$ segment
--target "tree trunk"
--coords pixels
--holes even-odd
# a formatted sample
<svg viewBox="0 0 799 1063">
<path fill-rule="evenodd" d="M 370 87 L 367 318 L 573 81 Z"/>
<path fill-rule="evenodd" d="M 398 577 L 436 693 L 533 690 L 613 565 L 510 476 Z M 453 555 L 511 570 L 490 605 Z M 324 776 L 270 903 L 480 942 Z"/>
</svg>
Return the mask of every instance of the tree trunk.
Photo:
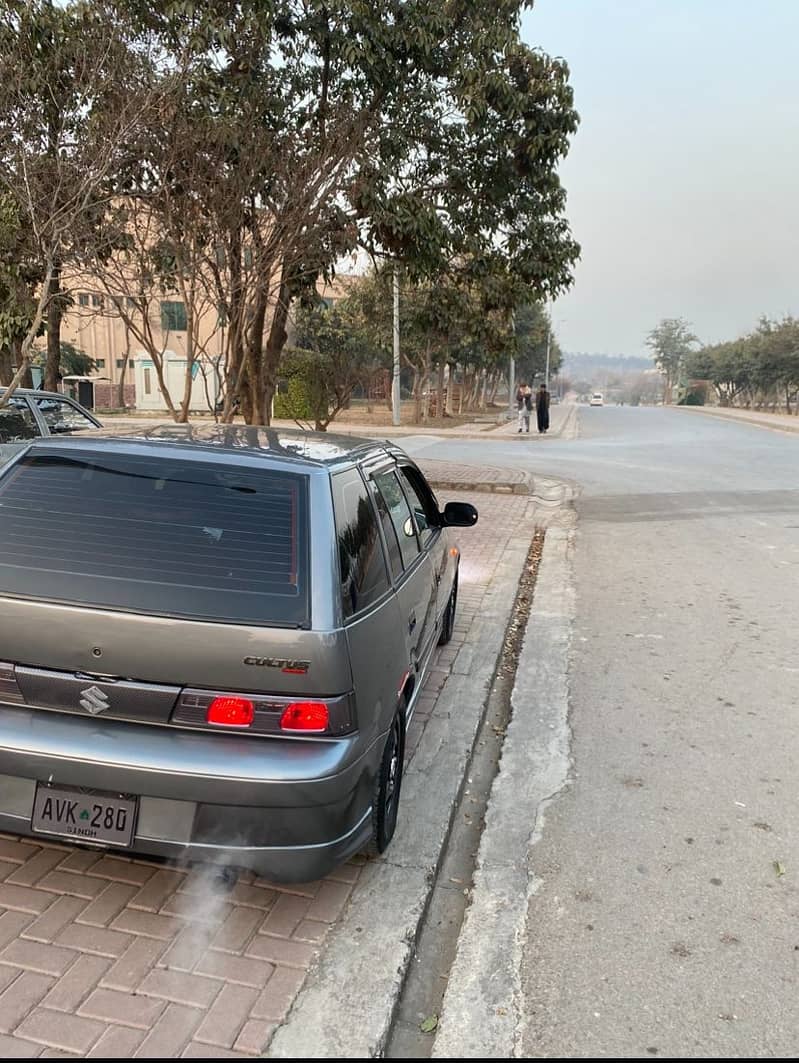
<svg viewBox="0 0 799 1063">
<path fill-rule="evenodd" d="M 443 421 L 444 415 L 444 386 L 445 362 L 440 360 L 437 367 L 438 371 L 436 407 L 436 418 L 439 422 Z"/>
<path fill-rule="evenodd" d="M 252 367 L 250 378 L 254 419 L 251 423 L 269 424 L 271 410 L 271 399 L 264 412 L 262 399 L 265 379 L 263 374 L 264 360 L 264 335 L 268 298 L 268 293 L 263 285 L 259 285 L 247 330 L 246 345 L 248 356 L 248 366 Z"/>
<path fill-rule="evenodd" d="M 193 293 L 184 292 L 184 304 L 187 316 L 186 343 L 186 351 L 187 355 L 183 394 L 177 419 L 178 423 L 187 423 L 191 401 L 194 376 L 194 365 L 196 357 L 195 344 L 195 328 L 193 298 Z"/>
<path fill-rule="evenodd" d="M 12 353 L 10 347 L 6 346 L 0 350 L 0 386 L 8 386 L 11 382 L 13 375 Z"/>
<path fill-rule="evenodd" d="M 16 367 L 11 379 L 4 392 L 0 393 L 0 406 L 7 400 L 18 386 L 31 387 L 32 383 L 29 360 L 33 342 L 38 333 L 44 318 L 48 290 L 53 269 L 53 262 L 48 259 L 41 291 L 33 318 L 24 337 L 19 339 L 12 344 L 12 353 L 13 363 Z"/>
<path fill-rule="evenodd" d="M 121 369 L 119 381 L 117 387 L 117 406 L 120 410 L 125 408 L 125 380 L 128 369 L 130 354 L 130 335 L 129 330 L 126 325 L 125 330 L 125 348 L 123 360 L 123 365 Z"/>
<path fill-rule="evenodd" d="M 448 375 L 447 379 L 446 416 L 453 417 L 454 390 L 454 377 L 455 363 L 451 361 L 447 363 Z"/>
<path fill-rule="evenodd" d="M 422 417 L 423 422 L 427 423 L 429 420 L 429 385 L 431 374 L 430 344 L 428 343 L 425 351 L 423 380 Z"/>
<path fill-rule="evenodd" d="M 273 315 L 268 339 L 261 363 L 260 386 L 260 412 L 261 423 L 267 425 L 271 423 L 272 402 L 276 391 L 279 367 L 283 349 L 287 339 L 287 325 L 291 299 L 291 290 L 288 280 L 288 268 L 284 263 L 278 296 Z"/>
<path fill-rule="evenodd" d="M 55 264 L 48 287 L 47 324 L 47 347 L 44 377 L 44 386 L 46 390 L 57 391 L 59 380 L 62 309 L 60 283 L 61 275 L 59 266 Z"/>
<path fill-rule="evenodd" d="M 421 422 L 421 385 L 422 375 L 415 365 L 413 367 L 413 380 L 412 391 L 414 406 L 413 423 L 418 424 Z"/>
<path fill-rule="evenodd" d="M 221 302 L 227 295 L 228 310 L 227 331 L 227 344 L 225 354 L 225 396 L 221 418 L 223 423 L 230 423 L 234 416 L 236 399 L 240 399 L 243 411 L 245 401 L 244 374 L 244 335 L 241 260 L 241 232 L 235 224 L 229 231 L 229 256 L 230 282 L 229 295 L 222 284 L 218 296 Z"/>
</svg>

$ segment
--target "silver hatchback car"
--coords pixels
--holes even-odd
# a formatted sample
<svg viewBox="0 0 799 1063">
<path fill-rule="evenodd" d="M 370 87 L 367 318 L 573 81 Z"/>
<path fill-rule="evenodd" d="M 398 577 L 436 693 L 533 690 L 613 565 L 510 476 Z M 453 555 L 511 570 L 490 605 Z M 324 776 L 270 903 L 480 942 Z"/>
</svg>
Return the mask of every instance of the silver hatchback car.
<svg viewBox="0 0 799 1063">
<path fill-rule="evenodd" d="M 313 880 L 364 847 L 382 853 L 394 834 L 401 783 L 405 732 L 435 646 L 451 638 L 457 602 L 459 552 L 446 531 L 449 525 L 471 526 L 478 518 L 473 506 L 452 501 L 442 511 L 417 465 L 393 445 L 343 437 L 266 429 L 167 426 L 127 435 L 103 431 L 81 438 L 34 441 L 0 472 L 0 830 L 79 841 L 94 846 L 191 860 L 214 859 L 282 881 Z"/>
</svg>

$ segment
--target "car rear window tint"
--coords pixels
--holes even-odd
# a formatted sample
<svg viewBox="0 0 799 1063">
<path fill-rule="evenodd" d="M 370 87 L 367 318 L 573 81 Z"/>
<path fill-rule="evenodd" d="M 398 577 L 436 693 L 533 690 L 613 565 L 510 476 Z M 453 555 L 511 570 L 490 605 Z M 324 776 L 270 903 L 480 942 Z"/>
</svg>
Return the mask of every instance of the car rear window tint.
<svg viewBox="0 0 799 1063">
<path fill-rule="evenodd" d="M 252 623 L 304 625 L 308 619 L 307 556 L 307 477 L 278 471 L 124 454 L 44 451 L 27 457 L 0 478 L 0 592 L 153 614 Z"/>
</svg>

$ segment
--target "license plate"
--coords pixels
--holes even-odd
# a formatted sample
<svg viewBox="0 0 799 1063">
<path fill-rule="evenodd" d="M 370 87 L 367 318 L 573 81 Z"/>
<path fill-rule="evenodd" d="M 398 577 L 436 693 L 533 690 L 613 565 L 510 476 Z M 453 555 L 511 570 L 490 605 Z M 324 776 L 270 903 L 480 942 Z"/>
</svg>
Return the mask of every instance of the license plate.
<svg viewBox="0 0 799 1063">
<path fill-rule="evenodd" d="M 31 829 L 35 832 L 72 838 L 94 843 L 128 848 L 132 844 L 138 805 L 138 797 L 84 789 L 54 787 L 39 783 L 37 787 L 31 821 Z"/>
</svg>

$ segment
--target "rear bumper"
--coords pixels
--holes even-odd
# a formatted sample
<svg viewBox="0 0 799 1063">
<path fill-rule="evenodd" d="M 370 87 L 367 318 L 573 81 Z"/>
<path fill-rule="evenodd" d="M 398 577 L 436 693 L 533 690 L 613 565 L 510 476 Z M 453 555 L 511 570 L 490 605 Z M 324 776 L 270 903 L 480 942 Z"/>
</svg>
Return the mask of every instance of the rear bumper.
<svg viewBox="0 0 799 1063">
<path fill-rule="evenodd" d="M 379 758 L 380 743 L 364 750 L 356 737 L 331 740 L 293 740 L 200 734 L 160 727 L 100 721 L 3 705 L 0 709 L 0 829 L 31 835 L 30 818 L 37 781 L 138 795 L 139 813 L 132 851 L 182 860 L 208 860 L 251 869 L 276 881 L 309 881 L 320 877 L 361 848 L 370 835 L 372 782 Z"/>
</svg>

